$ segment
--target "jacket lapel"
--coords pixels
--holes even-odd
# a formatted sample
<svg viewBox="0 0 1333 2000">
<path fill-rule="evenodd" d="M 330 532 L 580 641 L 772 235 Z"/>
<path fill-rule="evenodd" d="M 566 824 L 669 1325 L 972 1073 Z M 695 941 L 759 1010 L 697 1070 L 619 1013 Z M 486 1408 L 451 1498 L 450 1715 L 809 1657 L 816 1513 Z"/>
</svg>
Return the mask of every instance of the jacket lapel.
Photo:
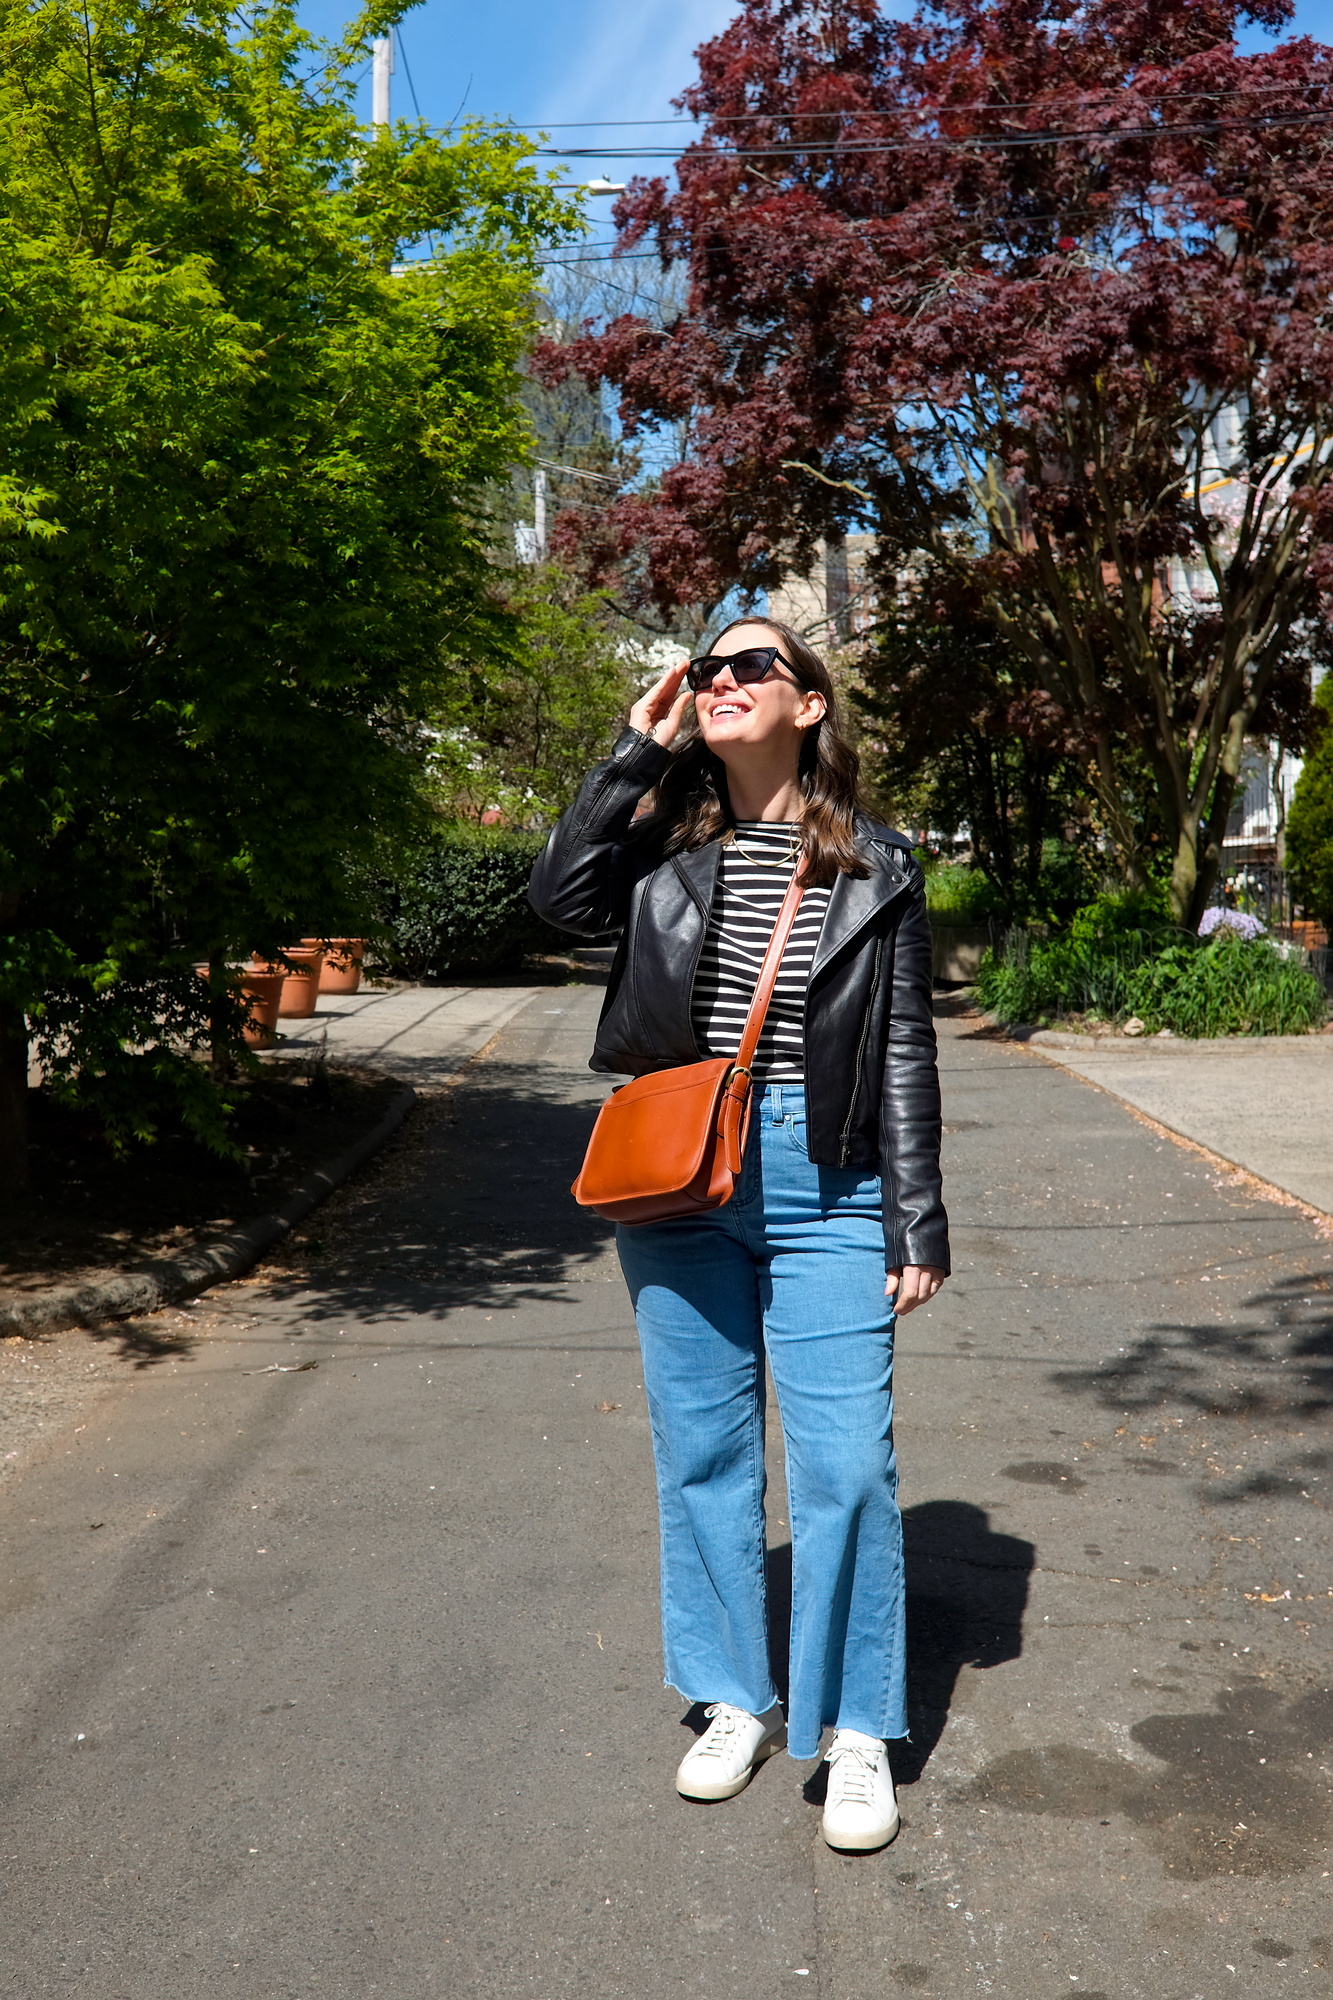
<svg viewBox="0 0 1333 2000">
<path fill-rule="evenodd" d="M 907 881 L 907 870 L 895 854 L 884 855 L 872 850 L 872 872 L 868 877 L 859 878 L 839 873 L 831 889 L 828 907 L 811 969 L 812 979 L 846 942 L 866 926 L 881 909 L 902 893 Z"/>
<path fill-rule="evenodd" d="M 715 841 L 697 849 L 676 854 L 671 858 L 673 867 L 683 881 L 706 921 L 710 914 L 720 865 L 721 845 Z"/>
</svg>

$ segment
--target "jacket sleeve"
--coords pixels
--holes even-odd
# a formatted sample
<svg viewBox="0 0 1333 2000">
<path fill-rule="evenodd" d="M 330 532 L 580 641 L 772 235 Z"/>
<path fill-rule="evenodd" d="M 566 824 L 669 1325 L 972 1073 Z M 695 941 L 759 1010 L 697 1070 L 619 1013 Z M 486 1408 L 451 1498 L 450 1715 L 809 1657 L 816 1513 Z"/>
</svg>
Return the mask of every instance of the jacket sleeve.
<svg viewBox="0 0 1333 2000">
<path fill-rule="evenodd" d="M 608 759 L 593 767 L 572 804 L 560 818 L 534 868 L 527 893 L 534 910 L 557 928 L 592 937 L 619 929 L 626 919 L 633 871 L 626 865 L 625 842 L 639 801 L 659 780 L 671 762 L 670 752 L 633 728 L 624 730 Z"/>
<path fill-rule="evenodd" d="M 926 909 L 923 877 L 914 865 L 915 879 L 896 932 L 892 974 L 891 1006 L 881 1111 L 881 1152 L 886 1258 L 889 1268 L 910 1264 L 950 1269 L 948 1226 L 941 1186 L 941 1105 L 932 1001 L 932 941 Z"/>
</svg>

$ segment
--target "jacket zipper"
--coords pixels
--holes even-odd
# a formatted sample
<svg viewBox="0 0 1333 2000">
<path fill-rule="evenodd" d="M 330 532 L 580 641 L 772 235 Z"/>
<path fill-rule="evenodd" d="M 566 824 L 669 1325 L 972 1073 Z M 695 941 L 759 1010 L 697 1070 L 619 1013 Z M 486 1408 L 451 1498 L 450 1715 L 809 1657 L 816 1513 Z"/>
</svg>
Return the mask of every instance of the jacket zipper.
<svg viewBox="0 0 1333 2000">
<path fill-rule="evenodd" d="M 877 945 L 871 984 L 856 1060 L 853 1091 L 845 1124 L 841 1134 L 839 1166 L 844 1168 L 849 1164 L 850 1136 L 861 1089 L 863 1063 L 878 984 L 885 939 L 881 936 Z"/>
</svg>

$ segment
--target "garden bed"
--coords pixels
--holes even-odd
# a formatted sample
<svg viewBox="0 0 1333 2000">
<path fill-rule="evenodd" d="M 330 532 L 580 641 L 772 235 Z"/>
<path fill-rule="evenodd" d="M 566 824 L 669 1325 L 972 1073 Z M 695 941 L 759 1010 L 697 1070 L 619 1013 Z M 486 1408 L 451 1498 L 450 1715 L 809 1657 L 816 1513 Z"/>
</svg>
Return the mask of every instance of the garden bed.
<svg viewBox="0 0 1333 2000">
<path fill-rule="evenodd" d="M 316 1065 L 299 1075 L 275 1064 L 237 1085 L 235 1133 L 244 1154 L 240 1162 L 222 1161 L 186 1136 L 168 1135 L 117 1160 L 85 1115 L 64 1111 L 39 1092 L 32 1092 L 31 1188 L 26 1194 L 0 1199 L 0 1301 L 23 1299 L 48 1288 L 139 1271 L 149 1259 L 186 1250 L 194 1239 L 234 1228 L 271 1211 L 290 1186 L 337 1155 L 378 1124 L 402 1084 L 387 1076 L 354 1067 Z"/>
<path fill-rule="evenodd" d="M 1322 984 L 1298 947 L 1275 944 L 1246 919 L 1244 931 L 1222 917 L 1205 937 L 1172 926 L 1147 896 L 1104 896 L 1077 913 L 1066 933 L 1042 940 L 1014 930 L 1001 950 L 987 953 L 976 979 L 977 1004 L 1002 1024 L 1078 1025 L 1149 1036 L 1164 1033 L 1189 1039 L 1311 1033 L 1325 1027 L 1329 1004 Z"/>
</svg>

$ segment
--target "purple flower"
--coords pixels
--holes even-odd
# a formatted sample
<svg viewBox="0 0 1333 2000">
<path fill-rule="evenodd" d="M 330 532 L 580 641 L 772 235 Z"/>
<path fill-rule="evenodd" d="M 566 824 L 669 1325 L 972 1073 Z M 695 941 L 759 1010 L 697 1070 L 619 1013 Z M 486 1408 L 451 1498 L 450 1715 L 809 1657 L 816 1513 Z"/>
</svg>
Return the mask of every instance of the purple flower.
<svg viewBox="0 0 1333 2000">
<path fill-rule="evenodd" d="M 1229 928 L 1249 942 L 1265 932 L 1265 927 L 1256 917 L 1230 908 L 1213 906 L 1203 913 L 1198 928 L 1198 935 L 1204 938 L 1208 937 L 1221 927 Z"/>
</svg>

